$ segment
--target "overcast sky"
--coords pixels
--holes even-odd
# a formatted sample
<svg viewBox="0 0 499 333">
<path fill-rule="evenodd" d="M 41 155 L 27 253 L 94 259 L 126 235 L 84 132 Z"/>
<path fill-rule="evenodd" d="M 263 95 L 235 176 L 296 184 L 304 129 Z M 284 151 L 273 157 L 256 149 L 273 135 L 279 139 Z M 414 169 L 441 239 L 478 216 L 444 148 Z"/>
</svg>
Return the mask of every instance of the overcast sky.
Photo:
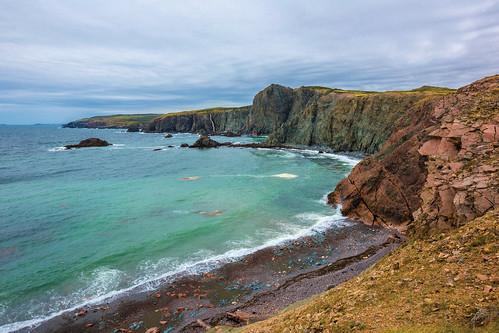
<svg viewBox="0 0 499 333">
<path fill-rule="evenodd" d="M 132 0 L 0 0 L 0 123 L 59 123 L 90 115 L 125 113 L 165 112 L 215 106 L 249 105 L 255 93 L 272 82 L 294 87 L 305 85 L 323 85 L 332 87 L 383 90 L 413 88 L 426 84 L 458 87 L 487 75 L 499 73 L 499 0 L 440 0 L 436 1 L 410 0 L 327 0 L 301 1 L 267 0 L 200 0 L 196 1 Z"/>
</svg>

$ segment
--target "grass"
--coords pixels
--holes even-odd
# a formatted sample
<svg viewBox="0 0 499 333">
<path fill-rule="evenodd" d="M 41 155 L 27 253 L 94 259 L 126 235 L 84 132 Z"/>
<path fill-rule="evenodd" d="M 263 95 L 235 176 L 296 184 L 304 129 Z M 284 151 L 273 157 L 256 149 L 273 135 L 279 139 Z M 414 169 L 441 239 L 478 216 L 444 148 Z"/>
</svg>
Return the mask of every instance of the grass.
<svg viewBox="0 0 499 333">
<path fill-rule="evenodd" d="M 77 122 L 97 122 L 105 124 L 107 126 L 126 127 L 134 125 L 138 125 L 145 124 L 151 121 L 155 118 L 159 116 L 159 114 L 117 114 L 119 115 L 100 116 L 96 116 L 88 118 L 79 119 Z"/>
<path fill-rule="evenodd" d="M 497 269 L 499 254 L 499 209 L 497 209 L 448 234 L 439 234 L 428 240 L 412 240 L 357 277 L 343 284 L 264 321 L 255 323 L 237 330 L 225 327 L 214 328 L 212 332 L 254 333 L 269 332 L 375 332 L 396 333 L 400 332 L 417 333 L 450 332 L 460 333 L 471 332 L 498 332 L 498 299 L 499 275 Z"/>
<path fill-rule="evenodd" d="M 331 88 L 320 86 L 305 86 L 302 88 L 306 88 L 316 90 L 322 93 L 329 93 L 350 94 L 356 96 L 364 96 L 380 94 L 415 94 L 420 93 L 434 95 L 444 95 L 452 93 L 456 91 L 455 89 L 447 88 L 443 87 L 427 86 L 422 86 L 422 87 L 410 90 L 404 90 L 384 91 L 380 92 L 376 91 L 352 90 L 335 88 Z"/>
<path fill-rule="evenodd" d="M 241 107 L 218 107 L 202 109 L 198 110 L 182 111 L 170 113 L 166 113 L 161 115 L 160 118 L 165 118 L 179 116 L 185 116 L 197 114 L 198 115 L 214 114 L 218 113 L 231 112 L 248 111 L 249 106 L 243 106 Z"/>
</svg>

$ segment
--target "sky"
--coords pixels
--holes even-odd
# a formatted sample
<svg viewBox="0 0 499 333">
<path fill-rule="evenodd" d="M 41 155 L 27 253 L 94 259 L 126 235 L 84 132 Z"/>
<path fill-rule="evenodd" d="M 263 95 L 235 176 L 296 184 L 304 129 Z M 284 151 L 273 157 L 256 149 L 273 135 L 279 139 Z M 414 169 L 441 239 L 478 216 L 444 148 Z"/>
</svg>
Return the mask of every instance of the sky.
<svg viewBox="0 0 499 333">
<path fill-rule="evenodd" d="M 217 106 L 249 105 L 256 93 L 272 82 L 293 87 L 316 85 L 350 89 L 382 90 L 415 88 L 424 85 L 459 87 L 485 76 L 499 73 L 499 0 L 403 0 L 316 0 L 312 1 L 276 0 L 181 0 L 0 0 L 0 123 L 15 124 L 46 123 L 62 123 L 86 116 L 122 113 L 161 113 Z"/>
</svg>

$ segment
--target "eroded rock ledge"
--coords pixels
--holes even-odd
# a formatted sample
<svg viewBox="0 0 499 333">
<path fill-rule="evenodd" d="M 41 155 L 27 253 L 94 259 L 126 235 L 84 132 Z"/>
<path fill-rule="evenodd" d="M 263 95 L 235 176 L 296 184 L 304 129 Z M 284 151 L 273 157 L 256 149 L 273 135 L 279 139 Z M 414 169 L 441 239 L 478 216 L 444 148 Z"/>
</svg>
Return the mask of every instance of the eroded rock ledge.
<svg viewBox="0 0 499 333">
<path fill-rule="evenodd" d="M 416 234 L 423 234 L 455 228 L 499 206 L 499 74 L 478 81 L 462 88 L 452 94 L 419 103 L 410 110 L 411 118 L 409 124 L 391 135 L 378 153 L 365 159 L 355 167 L 350 175 L 338 184 L 334 192 L 329 195 L 329 202 L 333 204 L 341 203 L 343 213 L 366 223 L 383 225 Z"/>
</svg>

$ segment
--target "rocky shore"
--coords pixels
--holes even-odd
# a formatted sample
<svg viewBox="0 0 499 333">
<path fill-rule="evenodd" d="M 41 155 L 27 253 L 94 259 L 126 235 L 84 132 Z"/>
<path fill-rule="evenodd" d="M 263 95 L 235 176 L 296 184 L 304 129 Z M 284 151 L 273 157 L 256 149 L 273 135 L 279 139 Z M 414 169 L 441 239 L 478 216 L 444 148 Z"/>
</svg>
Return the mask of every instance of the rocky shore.
<svg viewBox="0 0 499 333">
<path fill-rule="evenodd" d="M 339 228 L 333 228 L 328 231 L 280 245 L 263 249 L 240 259 L 199 275 L 179 276 L 171 282 L 166 281 L 155 291 L 130 295 L 105 304 L 99 304 L 79 309 L 48 321 L 29 332 L 145 332 L 150 329 L 156 328 L 163 332 L 203 332 L 209 327 L 220 325 L 238 326 L 267 318 L 293 303 L 329 289 L 353 277 L 398 247 L 403 240 L 399 235 L 382 228 L 365 226 L 345 220 L 346 226 Z"/>
</svg>

